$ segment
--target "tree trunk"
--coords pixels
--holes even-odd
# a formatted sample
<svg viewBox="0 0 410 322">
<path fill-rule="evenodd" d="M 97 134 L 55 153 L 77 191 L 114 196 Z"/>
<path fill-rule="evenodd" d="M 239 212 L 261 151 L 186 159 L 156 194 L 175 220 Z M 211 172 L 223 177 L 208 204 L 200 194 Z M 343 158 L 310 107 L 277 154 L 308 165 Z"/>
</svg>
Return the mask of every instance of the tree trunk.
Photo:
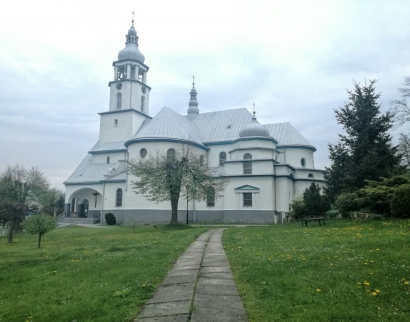
<svg viewBox="0 0 410 322">
<path fill-rule="evenodd" d="M 43 233 L 39 233 L 38 244 L 38 248 L 40 248 L 41 240 L 41 236 L 42 238 Z"/>
<path fill-rule="evenodd" d="M 178 198 L 171 198 L 171 203 L 172 215 L 170 224 L 173 225 L 178 223 Z"/>
<path fill-rule="evenodd" d="M 9 228 L 8 239 L 8 243 L 12 243 L 13 239 L 13 235 L 15 226 L 15 220 L 14 216 L 11 216 L 9 223 Z"/>
</svg>

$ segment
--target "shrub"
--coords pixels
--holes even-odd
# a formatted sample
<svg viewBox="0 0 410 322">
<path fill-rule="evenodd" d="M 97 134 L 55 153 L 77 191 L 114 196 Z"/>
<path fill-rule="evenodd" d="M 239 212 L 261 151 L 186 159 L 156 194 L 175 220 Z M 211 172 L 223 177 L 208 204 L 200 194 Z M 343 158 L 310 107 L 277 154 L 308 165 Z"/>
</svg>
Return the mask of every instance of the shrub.
<svg viewBox="0 0 410 322">
<path fill-rule="evenodd" d="M 392 215 L 396 217 L 403 218 L 410 217 L 410 186 L 409 184 L 405 184 L 396 188 L 393 196 L 390 202 L 391 211 Z"/>
<path fill-rule="evenodd" d="M 107 225 L 115 225 L 116 223 L 116 219 L 114 214 L 112 213 L 106 213 L 105 216 L 105 218 Z"/>
<path fill-rule="evenodd" d="M 38 214 L 40 215 L 35 215 L 31 216 L 24 220 L 21 226 L 32 235 L 38 235 L 38 248 L 40 248 L 41 241 L 41 237 L 46 233 L 52 230 L 56 227 L 56 219 L 46 214 Z"/>
<path fill-rule="evenodd" d="M 358 209 L 357 196 L 356 192 L 351 193 L 345 192 L 347 193 L 342 193 L 336 198 L 335 203 L 336 208 L 338 209 L 340 213 L 343 218 L 349 218 L 349 212 Z"/>
<path fill-rule="evenodd" d="M 321 195 L 321 187 L 315 183 L 311 183 L 311 185 L 307 188 L 303 194 L 303 199 L 305 215 L 311 217 L 322 215 L 329 209 L 329 204 L 325 196 Z"/>
<path fill-rule="evenodd" d="M 292 202 L 290 215 L 295 219 L 299 219 L 305 217 L 305 205 L 302 198 L 300 196 L 299 198 L 295 198 Z"/>
</svg>

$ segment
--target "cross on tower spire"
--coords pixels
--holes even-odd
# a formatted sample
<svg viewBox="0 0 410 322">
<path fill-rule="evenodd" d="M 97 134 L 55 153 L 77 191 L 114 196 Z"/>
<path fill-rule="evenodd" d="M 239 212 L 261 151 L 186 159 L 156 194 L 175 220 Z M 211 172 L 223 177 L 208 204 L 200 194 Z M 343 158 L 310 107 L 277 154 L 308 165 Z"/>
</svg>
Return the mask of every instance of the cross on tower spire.
<svg viewBox="0 0 410 322">
<path fill-rule="evenodd" d="M 132 13 L 132 26 L 134 26 L 134 11 L 130 12 Z"/>
</svg>

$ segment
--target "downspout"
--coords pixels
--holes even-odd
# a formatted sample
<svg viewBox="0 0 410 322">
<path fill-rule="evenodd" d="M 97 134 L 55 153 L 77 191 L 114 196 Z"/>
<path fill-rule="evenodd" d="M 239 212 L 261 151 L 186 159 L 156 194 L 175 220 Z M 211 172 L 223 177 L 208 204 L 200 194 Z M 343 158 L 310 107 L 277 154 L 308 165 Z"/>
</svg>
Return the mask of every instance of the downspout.
<svg viewBox="0 0 410 322">
<path fill-rule="evenodd" d="M 193 200 L 193 223 L 195 223 L 195 200 Z"/>
<path fill-rule="evenodd" d="M 104 206 L 105 190 L 105 182 L 103 182 L 103 190 L 102 195 L 101 210 L 101 217 L 100 222 L 102 225 L 103 221 L 103 212 Z"/>
</svg>

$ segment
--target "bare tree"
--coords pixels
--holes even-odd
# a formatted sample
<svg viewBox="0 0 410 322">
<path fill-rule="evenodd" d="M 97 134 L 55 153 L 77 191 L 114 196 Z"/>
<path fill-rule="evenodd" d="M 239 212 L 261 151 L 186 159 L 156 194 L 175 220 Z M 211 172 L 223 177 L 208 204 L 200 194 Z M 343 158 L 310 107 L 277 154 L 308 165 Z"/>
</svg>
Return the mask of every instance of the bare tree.
<svg viewBox="0 0 410 322">
<path fill-rule="evenodd" d="M 407 102 L 407 100 L 410 96 L 410 76 L 406 76 L 403 83 L 404 87 L 398 89 L 402 99 L 395 100 L 391 100 L 390 102 L 392 106 L 391 112 L 392 112 L 397 128 L 405 124 L 410 122 L 410 107 Z M 399 150 L 403 155 L 402 164 L 408 168 L 410 168 L 410 135 L 401 133 L 399 141 Z"/>
<path fill-rule="evenodd" d="M 391 112 L 393 115 L 396 122 L 398 126 L 400 126 L 410 121 L 410 107 L 408 104 L 406 99 L 410 96 L 410 77 L 406 75 L 403 85 L 406 87 L 399 88 L 399 92 L 401 97 L 401 99 L 395 100 L 391 100 L 390 103 L 392 106 Z"/>
<path fill-rule="evenodd" d="M 408 169 L 410 169 L 410 139 L 409 135 L 405 135 L 401 133 L 400 135 L 399 142 L 399 152 L 402 153 L 402 164 Z"/>
<path fill-rule="evenodd" d="M 150 201 L 156 202 L 171 201 L 172 214 L 170 224 L 177 224 L 178 220 L 177 215 L 179 198 L 182 197 L 192 200 L 203 201 L 212 193 L 216 198 L 220 197 L 228 181 L 218 172 L 218 168 L 210 168 L 205 165 L 205 155 L 197 152 L 190 145 L 180 145 L 165 152 L 157 152 L 156 154 L 134 160 L 129 161 L 128 166 L 128 172 L 136 178 L 131 182 L 135 191 L 140 193 Z"/>
<path fill-rule="evenodd" d="M 19 228 L 22 221 L 27 215 L 39 212 L 44 197 L 48 191 L 49 187 L 49 183 L 42 172 L 36 168 L 27 169 L 17 163 L 16 165 L 7 167 L 0 175 L 0 213 L 5 217 L 9 224 L 8 243 L 12 243 L 14 231 Z"/>
</svg>

